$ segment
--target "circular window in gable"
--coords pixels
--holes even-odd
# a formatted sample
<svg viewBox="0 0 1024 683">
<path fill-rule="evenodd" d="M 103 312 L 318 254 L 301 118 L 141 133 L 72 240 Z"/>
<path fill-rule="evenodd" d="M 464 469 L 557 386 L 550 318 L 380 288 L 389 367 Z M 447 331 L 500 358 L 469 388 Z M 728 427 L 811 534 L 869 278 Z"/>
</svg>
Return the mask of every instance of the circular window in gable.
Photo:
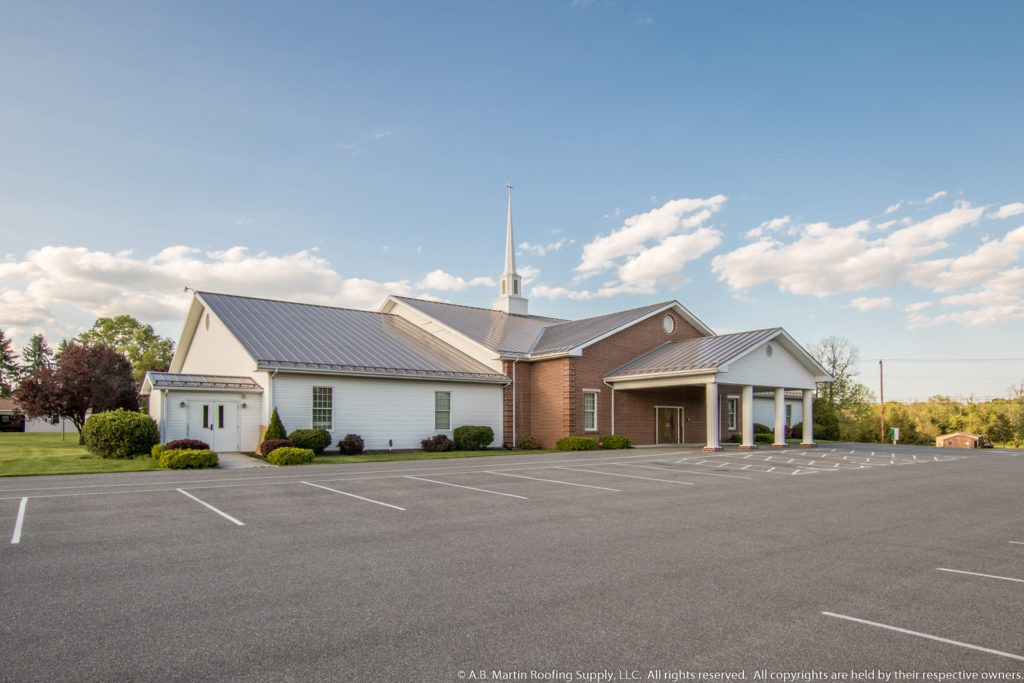
<svg viewBox="0 0 1024 683">
<path fill-rule="evenodd" d="M 663 319 L 663 328 L 667 334 L 672 334 L 675 329 L 675 322 L 674 318 L 670 315 L 665 315 Z"/>
</svg>

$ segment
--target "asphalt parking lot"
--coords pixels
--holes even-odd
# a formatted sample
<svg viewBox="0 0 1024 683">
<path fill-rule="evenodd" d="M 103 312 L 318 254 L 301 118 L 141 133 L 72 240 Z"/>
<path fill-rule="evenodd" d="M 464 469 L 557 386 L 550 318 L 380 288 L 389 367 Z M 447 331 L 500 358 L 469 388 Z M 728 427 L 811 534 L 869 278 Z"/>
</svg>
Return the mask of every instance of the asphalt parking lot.
<svg viewBox="0 0 1024 683">
<path fill-rule="evenodd" d="M 700 680 L 698 672 L 715 672 L 749 680 L 815 680 L 1024 680 L 1024 457 L 1011 452 L 830 444 L 811 449 L 704 452 L 693 449 L 660 449 L 269 469 L 13 478 L 0 480 L 0 598 L 3 606 L 0 680 L 296 680 L 425 681 L 504 680 Z"/>
</svg>

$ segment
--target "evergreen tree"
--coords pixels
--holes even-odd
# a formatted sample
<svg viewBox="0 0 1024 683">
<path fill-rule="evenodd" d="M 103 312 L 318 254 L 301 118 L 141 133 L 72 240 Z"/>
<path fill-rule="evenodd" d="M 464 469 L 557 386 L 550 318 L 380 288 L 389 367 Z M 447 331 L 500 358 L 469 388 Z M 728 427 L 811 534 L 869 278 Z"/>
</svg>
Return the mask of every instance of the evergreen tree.
<svg viewBox="0 0 1024 683">
<path fill-rule="evenodd" d="M 6 335 L 2 329 L 0 329 L 0 397 L 10 397 L 13 389 L 17 382 L 20 373 L 20 369 L 16 361 L 15 354 L 11 347 L 11 340 Z"/>
<path fill-rule="evenodd" d="M 264 435 L 264 440 L 281 439 L 287 439 L 287 433 L 281 421 L 276 406 L 273 410 L 271 419 L 267 429 Z"/>
<path fill-rule="evenodd" d="M 53 364 L 53 352 L 42 333 L 34 334 L 22 350 L 22 373 L 27 374 L 38 368 L 43 367 L 50 368 Z"/>
</svg>

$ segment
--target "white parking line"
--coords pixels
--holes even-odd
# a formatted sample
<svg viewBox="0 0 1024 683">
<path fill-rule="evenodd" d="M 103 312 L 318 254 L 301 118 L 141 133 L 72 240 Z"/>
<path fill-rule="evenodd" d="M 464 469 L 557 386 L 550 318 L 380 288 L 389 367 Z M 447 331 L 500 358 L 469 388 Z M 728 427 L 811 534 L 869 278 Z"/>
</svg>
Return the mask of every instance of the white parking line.
<svg viewBox="0 0 1024 683">
<path fill-rule="evenodd" d="M 617 465 L 641 468 L 683 473 L 695 474 L 705 476 L 736 478 L 750 480 L 754 479 L 751 477 L 736 475 L 720 474 L 668 468 L 646 465 L 640 465 L 628 463 L 612 463 L 613 465 Z"/>
<path fill-rule="evenodd" d="M 406 478 L 438 484 L 477 491 L 526 500 L 528 500 L 528 498 L 522 496 L 473 487 L 461 485 L 430 479 L 406 475 Z"/>
<path fill-rule="evenodd" d="M 406 511 L 405 508 L 364 497 L 349 493 L 306 481 L 302 481 L 301 483 L 343 495 L 351 497 L 368 502 L 402 511 Z"/>
<path fill-rule="evenodd" d="M 11 544 L 19 544 L 20 542 L 27 501 L 27 497 L 23 497 L 20 503 L 11 540 Z"/>
<path fill-rule="evenodd" d="M 590 470 L 577 468 L 563 467 L 557 468 L 574 471 L 593 473 L 607 476 L 632 478 L 670 483 L 686 485 L 695 485 L 691 482 L 685 482 L 673 480 L 669 480 L 647 477 L 617 473 L 610 473 Z"/>
<path fill-rule="evenodd" d="M 522 475 L 506 473 L 494 471 L 486 471 L 486 473 L 504 476 L 520 478 L 544 482 L 562 484 L 572 486 L 582 487 L 617 492 L 621 492 L 621 490 L 604 487 L 554 480 L 532 477 Z"/>
<path fill-rule="evenodd" d="M 200 499 L 185 491 L 180 488 L 176 490 L 199 503 L 218 514 L 239 526 L 244 526 L 244 523 Z"/>
<path fill-rule="evenodd" d="M 1014 544 L 1024 545 L 1024 542 L 1016 541 L 1009 541 L 1009 543 Z"/>
<path fill-rule="evenodd" d="M 967 571 L 944 568 L 936 568 L 937 571 L 964 574 L 987 578 L 997 579 L 1021 583 L 1024 583 L 1024 579 L 999 576 Z"/>
<path fill-rule="evenodd" d="M 1001 656 L 1018 661 L 1024 661 L 1024 656 L 1014 654 L 966 643 L 928 634 L 844 615 L 824 611 L 820 614 L 827 616 L 850 621 L 919 637 L 978 651 L 984 652 Z"/>
</svg>

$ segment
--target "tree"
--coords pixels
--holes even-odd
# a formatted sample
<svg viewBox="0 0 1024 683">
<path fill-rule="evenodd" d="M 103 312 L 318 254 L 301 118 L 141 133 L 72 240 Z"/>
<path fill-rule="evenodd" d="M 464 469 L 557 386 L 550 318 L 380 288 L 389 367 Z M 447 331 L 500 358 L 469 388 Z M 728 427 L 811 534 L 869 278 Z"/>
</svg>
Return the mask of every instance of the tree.
<svg viewBox="0 0 1024 683">
<path fill-rule="evenodd" d="M 130 315 L 120 315 L 115 317 L 102 317 L 96 320 L 91 329 L 79 335 L 77 341 L 83 344 L 107 346 L 123 354 L 131 364 L 133 376 L 136 386 L 140 385 L 147 371 L 166 371 L 173 356 L 174 344 L 172 340 L 161 337 L 155 333 L 151 325 L 141 323 Z"/>
<path fill-rule="evenodd" d="M 11 347 L 11 339 L 5 335 L 4 331 L 0 328 L 0 397 L 9 397 L 17 383 L 19 372 L 19 367 L 15 360 L 15 354 Z"/>
<path fill-rule="evenodd" d="M 86 346 L 72 343 L 67 345 L 56 368 L 39 367 L 23 378 L 15 396 L 16 407 L 29 418 L 70 419 L 79 433 L 79 443 L 83 443 L 81 432 L 88 412 L 96 413 L 119 408 L 138 411 L 138 402 L 131 366 L 123 355 L 105 346 Z"/>
<path fill-rule="evenodd" d="M 866 403 L 872 400 L 871 392 L 866 386 L 855 381 L 858 372 L 855 366 L 859 360 L 859 351 L 848 339 L 831 336 L 821 340 L 810 349 L 811 354 L 833 376 L 833 382 L 823 382 L 818 384 L 818 396 L 834 407 L 841 407 Z"/>
<path fill-rule="evenodd" d="M 28 343 L 23 347 L 22 354 L 22 374 L 26 375 L 40 367 L 51 367 L 53 362 L 53 351 L 45 340 L 43 334 L 37 333 L 31 337 Z"/>
</svg>

